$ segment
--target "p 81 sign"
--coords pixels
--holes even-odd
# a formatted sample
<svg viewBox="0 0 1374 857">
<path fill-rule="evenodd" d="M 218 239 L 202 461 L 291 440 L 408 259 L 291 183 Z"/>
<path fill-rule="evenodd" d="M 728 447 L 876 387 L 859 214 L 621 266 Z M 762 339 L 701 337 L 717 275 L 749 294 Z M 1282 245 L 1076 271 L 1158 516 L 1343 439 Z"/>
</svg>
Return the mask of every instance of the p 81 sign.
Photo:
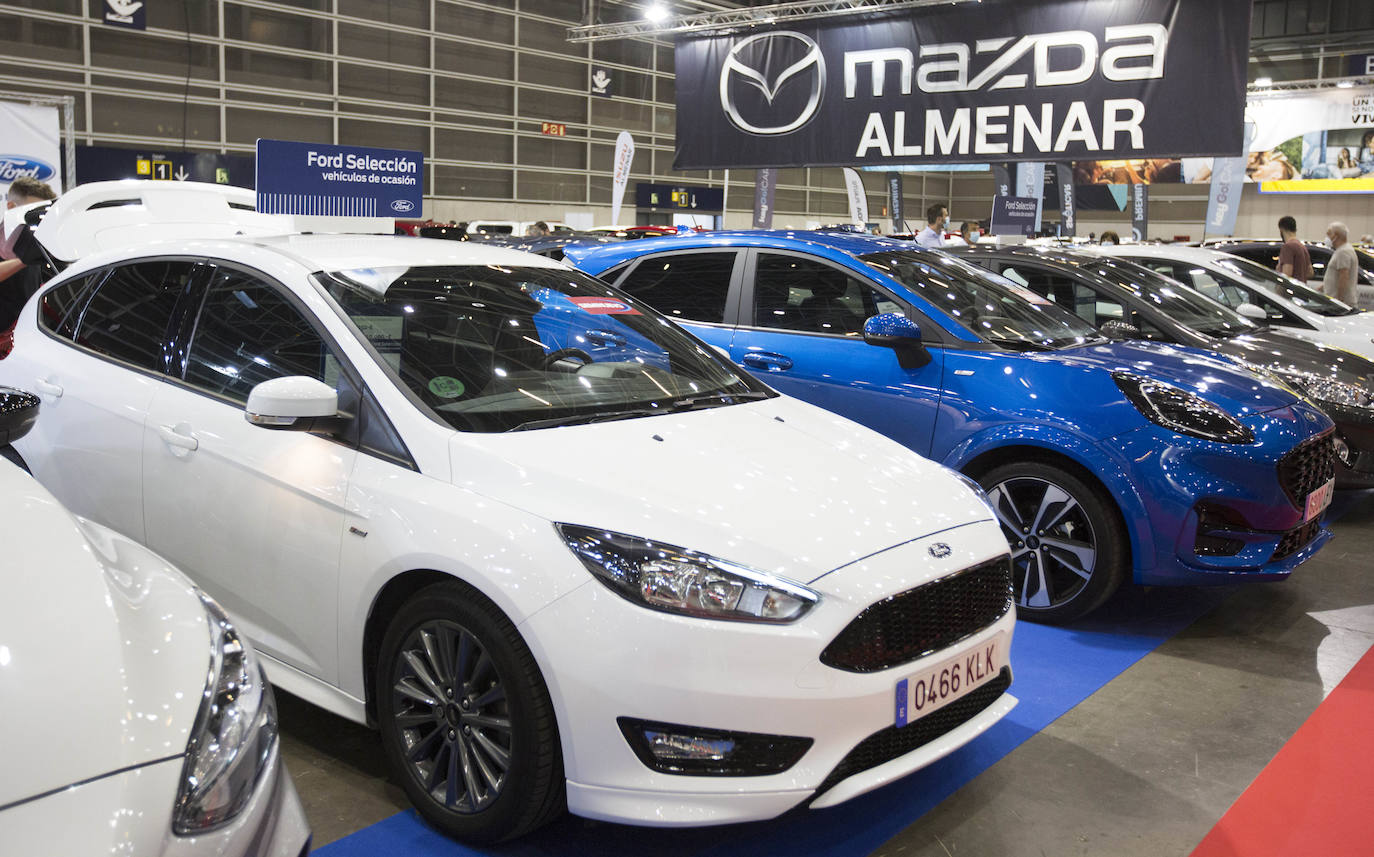
<svg viewBox="0 0 1374 857">
<path fill-rule="evenodd" d="M 567 135 L 567 128 L 566 124 L 549 122 L 543 122 L 541 128 L 541 133 L 545 135 L 562 137 Z"/>
</svg>

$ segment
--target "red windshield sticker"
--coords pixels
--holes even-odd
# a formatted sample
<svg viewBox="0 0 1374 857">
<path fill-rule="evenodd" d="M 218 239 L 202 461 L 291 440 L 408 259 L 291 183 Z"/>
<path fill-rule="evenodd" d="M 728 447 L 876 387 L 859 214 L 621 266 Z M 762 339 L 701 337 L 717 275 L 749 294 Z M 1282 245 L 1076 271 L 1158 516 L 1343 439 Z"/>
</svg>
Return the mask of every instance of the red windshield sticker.
<svg viewBox="0 0 1374 857">
<path fill-rule="evenodd" d="M 621 301 L 609 298 L 589 297 L 579 297 L 571 296 L 567 298 L 585 312 L 592 314 L 630 314 L 639 315 L 639 311 Z"/>
</svg>

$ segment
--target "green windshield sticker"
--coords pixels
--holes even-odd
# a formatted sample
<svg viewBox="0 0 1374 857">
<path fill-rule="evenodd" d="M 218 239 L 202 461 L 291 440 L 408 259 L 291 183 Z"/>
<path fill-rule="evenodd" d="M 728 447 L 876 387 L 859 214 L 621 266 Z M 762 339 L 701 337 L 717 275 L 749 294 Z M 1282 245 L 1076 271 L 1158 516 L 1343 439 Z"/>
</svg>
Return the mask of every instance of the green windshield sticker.
<svg viewBox="0 0 1374 857">
<path fill-rule="evenodd" d="M 435 376 L 427 385 L 430 392 L 439 397 L 448 399 L 462 396 L 465 391 L 465 385 L 458 379 L 448 376 Z"/>
</svg>

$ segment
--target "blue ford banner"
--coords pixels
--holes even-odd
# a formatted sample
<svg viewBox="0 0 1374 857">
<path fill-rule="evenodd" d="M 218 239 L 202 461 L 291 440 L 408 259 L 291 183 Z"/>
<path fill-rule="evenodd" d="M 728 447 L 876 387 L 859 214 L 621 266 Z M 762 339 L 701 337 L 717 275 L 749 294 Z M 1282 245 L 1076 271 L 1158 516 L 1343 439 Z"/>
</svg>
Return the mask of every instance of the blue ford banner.
<svg viewBox="0 0 1374 857">
<path fill-rule="evenodd" d="M 990 232 L 995 235 L 1021 235 L 1032 238 L 1036 231 L 1040 200 L 1034 197 L 1002 196 L 994 196 Z"/>
<path fill-rule="evenodd" d="M 256 176 L 257 207 L 260 212 L 278 214 L 385 217 L 418 216 L 422 208 L 423 156 L 419 151 L 398 150 L 259 139 L 257 143 Z"/>
</svg>

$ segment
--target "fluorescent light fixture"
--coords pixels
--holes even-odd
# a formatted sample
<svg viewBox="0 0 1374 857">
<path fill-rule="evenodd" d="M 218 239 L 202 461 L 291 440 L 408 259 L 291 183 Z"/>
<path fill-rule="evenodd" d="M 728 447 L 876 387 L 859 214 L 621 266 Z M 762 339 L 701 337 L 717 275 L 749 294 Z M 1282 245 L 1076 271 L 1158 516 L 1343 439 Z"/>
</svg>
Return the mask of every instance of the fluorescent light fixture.
<svg viewBox="0 0 1374 857">
<path fill-rule="evenodd" d="M 1272 86 L 1273 82 L 1272 77 L 1259 77 L 1254 82 L 1256 86 L 1265 87 Z"/>
<path fill-rule="evenodd" d="M 644 8 L 644 18 L 649 21 L 656 24 L 664 22 L 668 18 L 670 13 L 667 7 L 661 3 L 654 3 Z"/>
</svg>

